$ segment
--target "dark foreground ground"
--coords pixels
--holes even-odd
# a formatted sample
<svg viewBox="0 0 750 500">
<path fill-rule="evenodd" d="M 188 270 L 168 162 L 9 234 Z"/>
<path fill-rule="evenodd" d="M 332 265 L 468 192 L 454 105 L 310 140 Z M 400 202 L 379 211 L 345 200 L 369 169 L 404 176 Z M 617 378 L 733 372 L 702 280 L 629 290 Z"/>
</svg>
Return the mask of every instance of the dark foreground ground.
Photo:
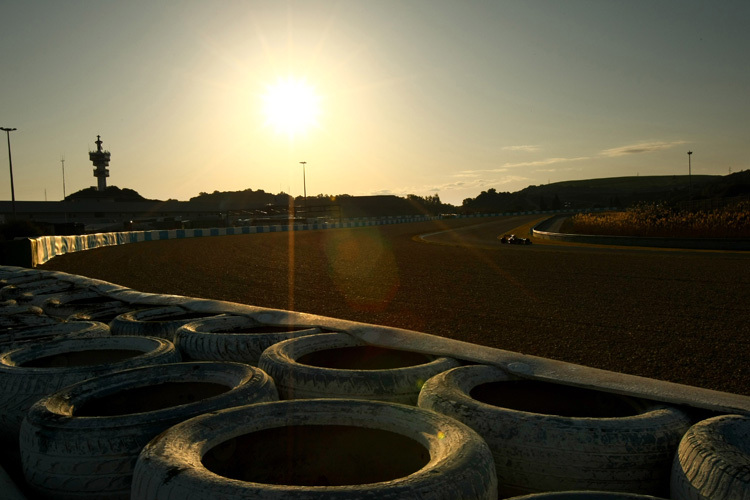
<svg viewBox="0 0 750 500">
<path fill-rule="evenodd" d="M 490 225 L 483 219 L 452 220 L 350 229 L 203 238 L 149 242 L 93 250 L 61 256 L 40 267 L 104 280 L 143 291 L 223 300 L 410 329 L 494 347 L 606 369 L 746 395 L 750 395 L 750 254 L 734 253 L 594 248 L 543 245 L 490 247 L 478 244 L 481 230 L 494 236 L 524 221 L 516 220 Z M 431 244 L 413 240 L 414 235 L 482 223 L 484 229 L 455 234 L 455 246 Z"/>
</svg>

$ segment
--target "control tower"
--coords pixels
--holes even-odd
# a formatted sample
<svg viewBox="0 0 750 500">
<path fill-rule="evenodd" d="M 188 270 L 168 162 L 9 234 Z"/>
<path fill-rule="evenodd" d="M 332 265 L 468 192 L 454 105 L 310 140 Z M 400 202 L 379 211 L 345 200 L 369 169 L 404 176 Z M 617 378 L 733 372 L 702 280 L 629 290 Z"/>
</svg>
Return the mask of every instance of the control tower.
<svg viewBox="0 0 750 500">
<path fill-rule="evenodd" d="M 102 142 L 98 134 L 95 142 L 97 146 L 97 151 L 93 152 L 89 152 L 89 157 L 95 167 L 93 175 L 98 179 L 98 191 L 102 192 L 106 190 L 106 178 L 109 177 L 109 170 L 108 168 L 110 160 L 110 152 L 102 149 Z"/>
</svg>

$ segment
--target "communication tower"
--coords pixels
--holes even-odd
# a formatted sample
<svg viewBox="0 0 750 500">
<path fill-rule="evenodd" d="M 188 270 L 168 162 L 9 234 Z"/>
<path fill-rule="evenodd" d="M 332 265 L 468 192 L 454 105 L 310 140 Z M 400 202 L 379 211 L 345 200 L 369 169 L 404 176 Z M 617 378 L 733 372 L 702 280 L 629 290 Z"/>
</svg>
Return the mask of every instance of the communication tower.
<svg viewBox="0 0 750 500">
<path fill-rule="evenodd" d="M 89 153 L 90 160 L 95 167 L 93 175 L 98 179 L 98 191 L 102 192 L 106 190 L 106 178 L 109 177 L 109 170 L 108 168 L 110 160 L 110 152 L 102 149 L 102 142 L 98 134 L 95 142 L 97 146 L 97 150 Z"/>
</svg>

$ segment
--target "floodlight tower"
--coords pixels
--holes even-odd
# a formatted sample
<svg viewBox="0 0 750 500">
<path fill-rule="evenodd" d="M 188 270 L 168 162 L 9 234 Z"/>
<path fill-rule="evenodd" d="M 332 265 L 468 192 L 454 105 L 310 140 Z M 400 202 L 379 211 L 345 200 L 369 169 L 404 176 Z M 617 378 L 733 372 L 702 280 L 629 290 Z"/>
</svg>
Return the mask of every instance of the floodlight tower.
<svg viewBox="0 0 750 500">
<path fill-rule="evenodd" d="M 302 164 L 303 168 L 303 204 L 305 211 L 305 217 L 307 217 L 307 205 L 306 190 L 306 186 L 305 167 L 307 162 L 305 161 L 301 161 L 298 163 Z"/>
<path fill-rule="evenodd" d="M 692 210 L 693 208 L 693 169 L 691 164 L 690 166 L 690 159 L 693 155 L 693 151 L 688 151 L 688 201 L 689 209 Z"/>
<path fill-rule="evenodd" d="M 11 153 L 10 132 L 17 130 L 16 128 L 4 127 L 0 127 L 0 130 L 5 131 L 7 136 L 8 150 L 8 154 L 10 173 L 10 181 L 12 201 L 12 205 L 13 217 L 16 218 L 16 211 L 15 200 L 13 176 L 12 161 Z"/>
<path fill-rule="evenodd" d="M 106 178 L 109 177 L 109 170 L 108 168 L 110 160 L 110 152 L 102 149 L 102 142 L 99 135 L 97 135 L 97 141 L 94 142 L 97 144 L 97 151 L 93 152 L 89 152 L 90 162 L 91 160 L 95 167 L 93 175 L 98 179 L 98 191 L 102 192 L 106 190 Z"/>
</svg>

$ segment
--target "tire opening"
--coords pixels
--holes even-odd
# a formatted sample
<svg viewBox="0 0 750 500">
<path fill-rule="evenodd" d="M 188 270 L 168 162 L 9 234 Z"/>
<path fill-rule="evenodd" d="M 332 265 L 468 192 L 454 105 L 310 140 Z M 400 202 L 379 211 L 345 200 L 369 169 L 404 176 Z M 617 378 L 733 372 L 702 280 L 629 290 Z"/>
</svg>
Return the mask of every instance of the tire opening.
<svg viewBox="0 0 750 500">
<path fill-rule="evenodd" d="M 309 353 L 296 359 L 297 363 L 313 366 L 335 369 L 364 370 L 376 370 L 401 368 L 429 363 L 432 359 L 429 355 L 413 352 L 390 349 L 368 345 L 364 346 L 345 347 L 328 349 Z"/>
<path fill-rule="evenodd" d="M 127 415 L 154 411 L 191 403 L 224 393 L 232 388 L 221 384 L 206 382 L 168 382 L 123 390 L 90 400 L 74 408 L 72 415 L 82 417 L 93 417 Z"/>
<path fill-rule="evenodd" d="M 399 434 L 383 430 L 351 426 L 323 425 L 300 425 L 267 429 L 239 436 L 219 444 L 208 451 L 202 459 L 203 465 L 212 472 L 231 479 L 266 484 L 298 486 L 340 486 L 383 482 L 407 476 L 423 468 L 430 460 L 428 449 L 418 442 Z"/>
<path fill-rule="evenodd" d="M 533 413 L 569 417 L 596 418 L 611 418 L 631 416 L 639 414 L 637 405 L 628 398 L 604 392 L 551 383 L 528 380 L 493 382 L 478 385 L 469 392 L 473 399 L 494 406 Z"/>
<path fill-rule="evenodd" d="M 38 358 L 23 363 L 19 366 L 38 368 L 77 367 L 90 366 L 121 361 L 142 355 L 144 351 L 121 349 L 100 349 L 98 350 L 87 350 L 66 352 Z"/>
</svg>

